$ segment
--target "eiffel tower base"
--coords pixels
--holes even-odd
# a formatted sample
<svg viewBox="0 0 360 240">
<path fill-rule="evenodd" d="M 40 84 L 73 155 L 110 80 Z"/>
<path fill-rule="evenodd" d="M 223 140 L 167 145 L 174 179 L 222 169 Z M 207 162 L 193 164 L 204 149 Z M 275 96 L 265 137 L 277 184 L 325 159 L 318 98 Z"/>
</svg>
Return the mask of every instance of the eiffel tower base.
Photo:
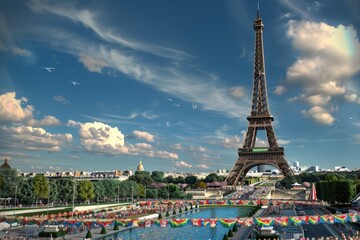
<svg viewBox="0 0 360 240">
<path fill-rule="evenodd" d="M 242 149 L 239 149 L 239 157 L 233 168 L 226 179 L 227 185 L 232 185 L 231 186 L 235 187 L 239 184 L 242 185 L 246 175 L 253 167 L 260 165 L 269 165 L 274 167 L 281 171 L 281 172 L 285 177 L 293 174 L 292 170 L 287 162 L 284 157 L 284 153 L 283 148 L 280 148 L 276 151 L 257 152 L 247 151 L 242 152 Z"/>
</svg>

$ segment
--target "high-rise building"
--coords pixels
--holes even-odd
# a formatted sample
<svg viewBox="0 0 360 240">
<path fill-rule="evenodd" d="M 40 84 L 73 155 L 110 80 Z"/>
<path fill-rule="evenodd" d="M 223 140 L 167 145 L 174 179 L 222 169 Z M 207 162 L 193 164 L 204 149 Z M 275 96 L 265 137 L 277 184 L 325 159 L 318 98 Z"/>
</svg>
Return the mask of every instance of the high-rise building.
<svg viewBox="0 0 360 240">
<path fill-rule="evenodd" d="M 294 167 L 297 169 L 299 169 L 300 166 L 298 161 L 294 161 Z"/>
</svg>

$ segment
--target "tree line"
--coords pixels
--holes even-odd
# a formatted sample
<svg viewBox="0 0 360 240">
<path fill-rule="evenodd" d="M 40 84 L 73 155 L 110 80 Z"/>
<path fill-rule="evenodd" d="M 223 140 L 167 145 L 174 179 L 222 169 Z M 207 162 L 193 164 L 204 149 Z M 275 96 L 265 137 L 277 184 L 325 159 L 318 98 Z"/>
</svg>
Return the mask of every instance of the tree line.
<svg viewBox="0 0 360 240">
<path fill-rule="evenodd" d="M 283 179 L 278 183 L 277 187 L 287 188 L 291 188 L 291 184 L 296 182 L 300 183 L 305 182 L 316 183 L 316 187 L 317 195 L 318 199 L 326 201 L 332 204 L 341 203 L 349 203 L 356 194 L 360 193 L 360 171 L 355 172 L 347 173 L 304 173 L 297 175 L 289 176 Z"/>
<path fill-rule="evenodd" d="M 185 189 L 177 185 L 181 183 L 187 184 L 187 188 L 206 188 L 206 182 L 223 181 L 226 179 L 214 173 L 209 174 L 205 179 L 198 180 L 196 176 L 178 177 L 175 178 L 171 176 L 164 177 L 164 172 L 155 171 L 150 174 L 149 172 L 137 172 L 124 181 L 120 181 L 112 179 L 105 179 L 97 181 L 81 180 L 76 181 L 76 179 L 70 177 L 62 178 L 48 178 L 41 174 L 38 174 L 33 177 L 28 177 L 18 176 L 17 171 L 13 169 L 0 170 L 0 198 L 16 198 L 18 203 L 24 204 L 47 203 L 47 201 L 62 204 L 70 204 L 74 199 L 75 203 L 89 201 L 102 202 L 115 201 L 126 198 L 156 198 L 171 199 L 192 198 L 192 195 L 185 195 Z"/>
</svg>

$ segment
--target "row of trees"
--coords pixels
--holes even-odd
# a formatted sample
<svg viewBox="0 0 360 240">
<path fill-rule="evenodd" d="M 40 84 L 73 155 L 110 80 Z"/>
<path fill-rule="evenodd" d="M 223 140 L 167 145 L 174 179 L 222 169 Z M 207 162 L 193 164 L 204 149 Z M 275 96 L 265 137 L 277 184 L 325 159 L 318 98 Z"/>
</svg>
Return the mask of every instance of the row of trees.
<svg viewBox="0 0 360 240">
<path fill-rule="evenodd" d="M 312 182 L 316 184 L 317 197 L 322 200 L 329 202 L 332 204 L 339 203 L 349 203 L 356 194 L 360 193 L 360 172 L 353 172 L 351 173 L 304 173 L 297 175 L 289 176 L 283 179 L 278 183 L 278 187 L 290 188 L 292 184 L 296 182 L 300 183 L 305 182 Z"/>
<path fill-rule="evenodd" d="M 176 177 L 170 176 L 164 177 L 164 172 L 158 171 L 153 171 L 150 175 L 150 172 L 144 171 L 140 171 L 142 172 L 137 172 L 132 176 L 130 176 L 129 180 L 131 180 L 136 181 L 136 182 L 145 186 L 149 186 L 153 183 L 158 183 L 177 184 L 181 183 L 182 184 L 187 184 L 192 186 L 196 183 L 200 181 L 196 176 L 186 176 L 185 178 L 181 176 Z M 225 181 L 225 177 L 223 176 L 219 176 L 215 173 L 209 173 L 211 174 L 207 175 L 205 179 L 201 179 L 201 183 L 202 182 L 207 183 L 217 182 L 221 182 Z"/>
<path fill-rule="evenodd" d="M 316 185 L 317 197 L 322 200 L 329 202 L 333 205 L 336 203 L 349 203 L 355 195 L 355 190 L 356 192 L 354 181 L 352 180 L 336 180 L 334 181 L 323 181 L 316 183 Z"/>
<path fill-rule="evenodd" d="M 289 176 L 281 180 L 277 187 L 291 188 L 291 184 L 292 184 L 296 182 L 300 183 L 305 182 L 314 182 L 314 183 L 322 181 L 328 181 L 349 180 L 353 180 L 356 185 L 360 182 L 360 171 L 356 172 L 348 173 L 301 173 L 303 174 Z"/>
<path fill-rule="evenodd" d="M 37 203 L 40 201 L 45 202 L 49 199 L 50 202 L 66 203 L 71 203 L 74 197 L 76 202 L 82 202 L 91 200 L 110 201 L 116 201 L 119 197 L 120 199 L 132 197 L 137 198 L 191 198 L 191 196 L 186 196 L 184 191 L 178 186 L 172 183 L 157 187 L 152 186 L 153 180 L 148 179 L 149 174 L 138 174 L 131 176 L 129 180 L 123 181 L 108 179 L 92 182 L 86 180 L 76 181 L 71 178 L 57 178 L 51 179 L 39 174 L 32 178 L 17 176 L 17 172 L 13 169 L 0 171 L 0 197 L 5 198 L 17 198 L 18 203 L 29 204 Z"/>
</svg>

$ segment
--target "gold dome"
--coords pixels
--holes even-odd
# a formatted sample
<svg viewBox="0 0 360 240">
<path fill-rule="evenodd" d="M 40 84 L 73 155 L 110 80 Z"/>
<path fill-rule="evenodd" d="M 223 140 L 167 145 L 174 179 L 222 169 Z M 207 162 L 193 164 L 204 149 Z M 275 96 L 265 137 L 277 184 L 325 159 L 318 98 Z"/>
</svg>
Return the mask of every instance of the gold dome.
<svg viewBox="0 0 360 240">
<path fill-rule="evenodd" d="M 137 172 L 144 171 L 144 167 L 141 160 L 140 159 L 139 165 L 137 167 Z"/>
</svg>

